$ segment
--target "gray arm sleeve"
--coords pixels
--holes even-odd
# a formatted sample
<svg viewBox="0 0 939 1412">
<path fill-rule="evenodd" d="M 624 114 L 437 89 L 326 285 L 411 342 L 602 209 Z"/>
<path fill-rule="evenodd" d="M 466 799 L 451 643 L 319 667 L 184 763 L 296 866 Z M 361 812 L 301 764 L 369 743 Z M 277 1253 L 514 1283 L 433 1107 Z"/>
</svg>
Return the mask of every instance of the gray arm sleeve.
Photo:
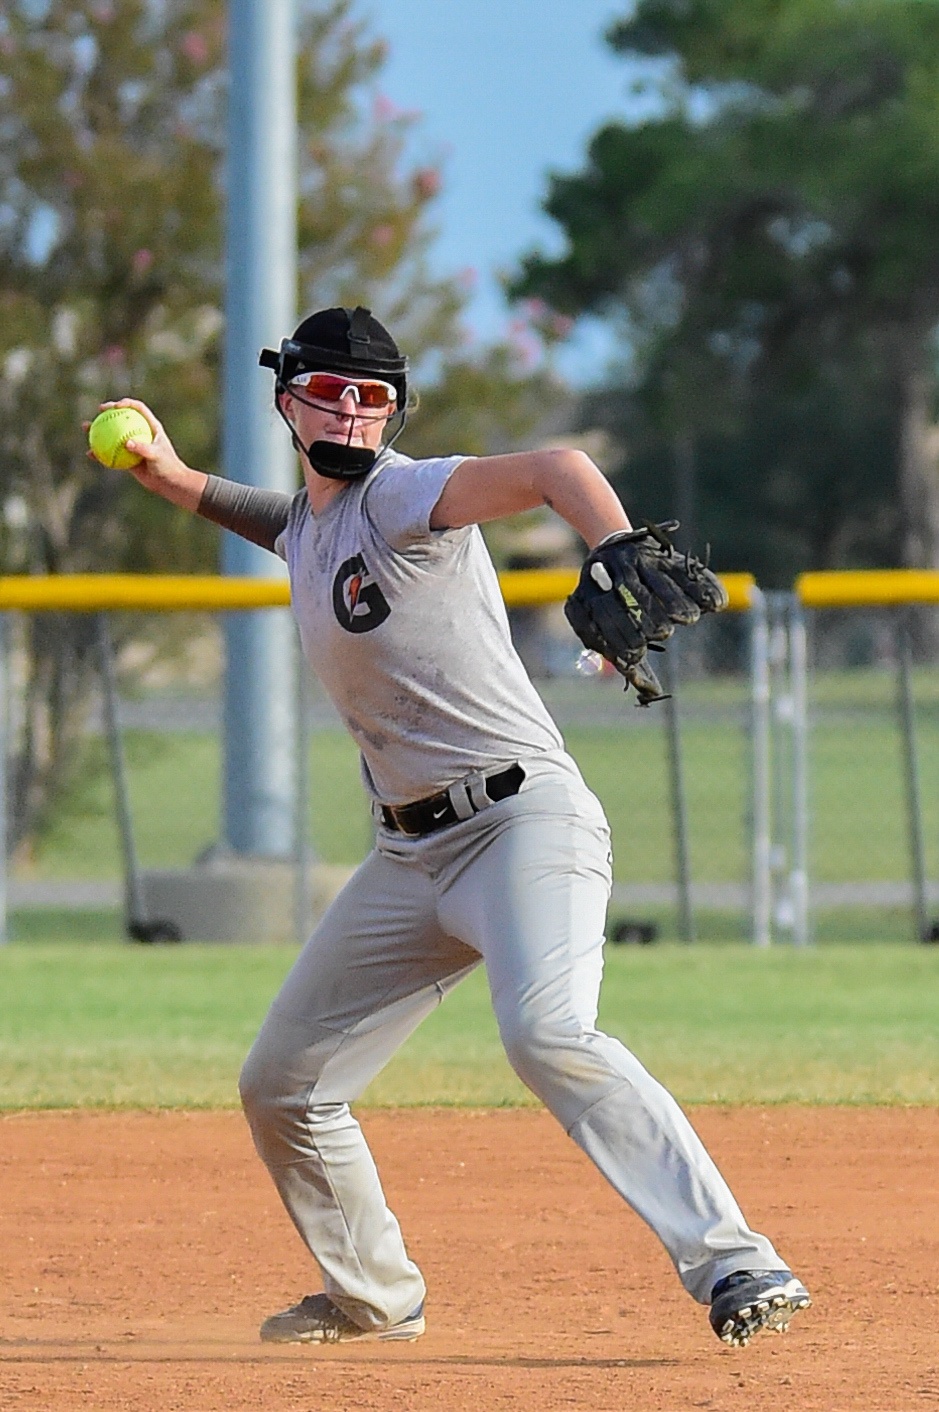
<svg viewBox="0 0 939 1412">
<path fill-rule="evenodd" d="M 210 475 L 197 508 L 199 515 L 273 552 L 277 537 L 286 527 L 293 497 L 281 492 L 248 485 L 220 477 Z"/>
</svg>

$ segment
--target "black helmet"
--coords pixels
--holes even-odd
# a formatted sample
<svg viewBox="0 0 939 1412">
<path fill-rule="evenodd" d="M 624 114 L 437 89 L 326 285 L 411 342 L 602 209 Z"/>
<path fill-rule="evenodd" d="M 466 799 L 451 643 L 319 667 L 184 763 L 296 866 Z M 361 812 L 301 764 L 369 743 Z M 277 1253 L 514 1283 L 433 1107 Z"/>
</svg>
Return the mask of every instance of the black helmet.
<svg viewBox="0 0 939 1412">
<path fill-rule="evenodd" d="M 402 355 L 390 334 L 366 307 L 359 306 L 354 309 L 339 307 L 326 309 L 310 315 L 300 323 L 291 338 L 282 340 L 279 351 L 263 349 L 258 364 L 276 371 L 276 392 L 284 391 L 291 380 L 303 372 L 330 372 L 358 377 L 373 376 L 389 383 L 396 390 L 396 409 L 403 419 L 395 436 L 403 429 L 408 393 L 408 359 Z M 328 442 L 314 442 L 310 449 L 300 446 L 291 427 L 294 441 L 319 473 L 336 479 L 353 479 L 366 473 L 375 462 L 376 453 Z"/>
<path fill-rule="evenodd" d="M 264 348 L 259 359 L 260 365 L 274 370 L 283 386 L 303 371 L 324 371 L 359 376 L 371 374 L 388 382 L 396 389 L 398 410 L 406 407 L 408 360 L 400 352 L 391 335 L 366 307 L 330 308 L 310 315 L 300 323 L 291 338 L 282 340 L 279 352 Z"/>
</svg>

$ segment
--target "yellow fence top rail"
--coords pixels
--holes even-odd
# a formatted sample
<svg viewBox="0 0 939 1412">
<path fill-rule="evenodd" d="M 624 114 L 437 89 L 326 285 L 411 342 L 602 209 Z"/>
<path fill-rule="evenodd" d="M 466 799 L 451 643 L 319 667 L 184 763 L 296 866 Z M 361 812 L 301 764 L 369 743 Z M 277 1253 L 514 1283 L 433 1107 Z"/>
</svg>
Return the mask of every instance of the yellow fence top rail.
<svg viewBox="0 0 939 1412">
<path fill-rule="evenodd" d="M 106 574 L 47 575 L 43 576 L 0 576 L 0 610 L 85 612 L 112 611 L 214 611 L 286 606 L 290 601 L 288 580 L 224 576 Z M 578 578 L 577 570 L 519 570 L 502 573 L 499 580 L 508 607 L 536 606 L 562 601 L 573 590 Z M 731 610 L 748 609 L 755 581 L 750 574 L 729 574 L 721 577 L 730 597 Z"/>
<path fill-rule="evenodd" d="M 577 583 L 580 571 L 573 569 L 532 569 L 507 571 L 500 574 L 500 583 L 506 604 L 510 607 L 536 606 L 561 601 L 568 596 Z M 752 575 L 743 573 L 720 575 L 730 599 L 729 609 L 739 611 L 747 609 L 751 606 L 751 594 L 756 582 Z"/>
<path fill-rule="evenodd" d="M 796 580 L 795 591 L 804 606 L 814 608 L 838 608 L 884 606 L 918 603 L 939 602 L 939 570 L 895 570 L 820 571 L 804 573 Z"/>
<path fill-rule="evenodd" d="M 0 610 L 93 612 L 114 610 L 163 611 L 211 611 L 225 609 L 247 609 L 290 605 L 289 585 L 286 579 L 264 579 L 195 575 L 65 574 L 45 576 L 0 576 Z"/>
</svg>

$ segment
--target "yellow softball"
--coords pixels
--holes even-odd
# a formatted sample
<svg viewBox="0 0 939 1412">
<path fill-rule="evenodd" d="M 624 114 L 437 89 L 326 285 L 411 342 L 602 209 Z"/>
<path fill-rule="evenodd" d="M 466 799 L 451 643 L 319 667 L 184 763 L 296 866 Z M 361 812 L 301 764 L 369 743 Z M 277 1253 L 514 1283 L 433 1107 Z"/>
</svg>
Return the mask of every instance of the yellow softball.
<svg viewBox="0 0 939 1412">
<path fill-rule="evenodd" d="M 91 423 L 88 435 L 90 449 L 97 460 L 108 468 L 127 470 L 139 464 L 141 458 L 128 452 L 124 445 L 130 439 L 149 442 L 153 441 L 153 433 L 149 424 L 141 413 L 132 408 L 124 407 L 113 407 L 99 413 Z"/>
</svg>

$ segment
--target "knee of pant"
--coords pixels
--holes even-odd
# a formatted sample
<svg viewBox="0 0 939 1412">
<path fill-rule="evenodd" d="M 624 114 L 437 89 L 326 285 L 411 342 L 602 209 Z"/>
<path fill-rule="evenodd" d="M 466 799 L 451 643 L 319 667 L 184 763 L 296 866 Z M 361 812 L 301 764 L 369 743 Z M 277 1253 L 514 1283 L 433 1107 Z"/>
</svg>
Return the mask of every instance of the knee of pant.
<svg viewBox="0 0 939 1412">
<path fill-rule="evenodd" d="M 239 1092 L 243 1108 L 248 1116 L 265 1114 L 280 1109 L 288 1097 L 288 1087 L 285 1081 L 285 1070 L 275 1062 L 270 1054 L 260 1050 L 256 1046 L 249 1054 L 242 1068 L 239 1080 Z"/>
<path fill-rule="evenodd" d="M 581 1028 L 574 1022 L 562 1023 L 523 1008 L 507 1019 L 500 1021 L 500 1034 L 509 1063 L 520 1078 L 537 1092 L 539 1076 L 566 1065 L 565 1052 L 578 1038 Z"/>
<path fill-rule="evenodd" d="M 275 1051 L 256 1045 L 249 1054 L 242 1068 L 239 1080 L 239 1092 L 244 1112 L 255 1129 L 290 1129 L 300 1124 L 317 1126 L 330 1123 L 338 1112 L 346 1109 L 347 1105 L 335 1102 L 321 1103 L 317 1101 L 315 1083 L 299 1080 L 292 1073 L 292 1065 Z"/>
</svg>

